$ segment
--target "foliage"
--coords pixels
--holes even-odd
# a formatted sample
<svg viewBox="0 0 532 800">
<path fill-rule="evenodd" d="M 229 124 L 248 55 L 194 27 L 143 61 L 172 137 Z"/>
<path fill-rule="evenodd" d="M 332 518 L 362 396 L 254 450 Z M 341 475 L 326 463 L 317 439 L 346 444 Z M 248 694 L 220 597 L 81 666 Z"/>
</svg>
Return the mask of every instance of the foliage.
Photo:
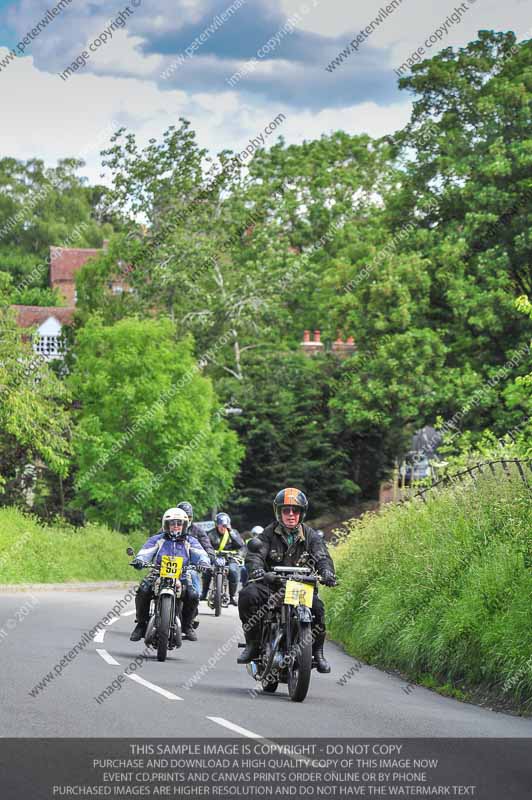
<svg viewBox="0 0 532 800">
<path fill-rule="evenodd" d="M 42 358 L 34 353 L 29 342 L 22 339 L 20 330 L 16 324 L 14 315 L 9 309 L 0 310 L 0 485 L 2 502 L 22 503 L 33 482 L 28 476 L 27 466 L 33 464 L 44 464 L 54 476 L 64 477 L 67 472 L 71 451 L 69 442 L 71 423 L 66 407 L 69 402 L 69 395 L 64 383 L 60 381 Z"/>
<path fill-rule="evenodd" d="M 46 168 L 42 159 L 31 159 L 25 162 L 10 158 L 1 158 L 0 166 L 0 270 L 9 274 L 13 283 L 12 303 L 44 305 L 55 304 L 47 291 L 49 246 L 101 247 L 103 239 L 112 233 L 113 225 L 107 219 L 103 219 L 100 208 L 105 192 L 104 187 L 88 187 L 76 173 L 84 163 L 77 159 L 61 159 L 55 168 Z M 116 226 L 119 222 L 114 218 L 113 222 Z"/>
<path fill-rule="evenodd" d="M 92 317 L 78 333 L 74 367 L 68 382 L 79 406 L 74 442 L 77 470 L 75 506 L 83 510 L 89 520 L 104 521 L 116 528 L 127 529 L 141 524 L 154 525 L 163 510 L 185 497 L 192 500 L 200 513 L 221 502 L 231 488 L 241 455 L 241 448 L 234 433 L 228 430 L 210 381 L 201 375 L 192 357 L 191 340 L 176 340 L 175 327 L 169 319 L 140 320 L 128 318 L 106 327 L 98 317 Z"/>
<path fill-rule="evenodd" d="M 75 528 L 58 519 L 50 524 L 45 524 L 34 516 L 12 508 L 0 509 L 0 584 L 37 583 L 56 583 L 79 581 L 83 582 L 121 580 L 135 582 L 136 576 L 128 564 L 130 560 L 125 552 L 128 546 L 138 549 L 152 531 L 136 532 L 127 537 L 101 525 L 89 524 L 82 528 Z"/>
<path fill-rule="evenodd" d="M 284 485 L 295 485 L 307 493 L 311 501 L 309 516 L 314 516 L 339 504 L 352 502 L 360 495 L 354 463 L 356 452 L 349 459 L 345 442 L 340 441 L 345 432 L 335 429 L 328 408 L 331 381 L 339 368 L 336 360 L 308 358 L 297 352 L 266 352 L 256 349 L 246 359 L 243 382 L 227 381 L 233 388 L 232 401 L 242 412 L 234 417 L 232 424 L 246 450 L 246 456 L 241 466 L 234 492 L 228 500 L 231 508 L 243 525 L 268 524 L 272 519 L 272 499 Z"/>
<path fill-rule="evenodd" d="M 372 663 L 400 670 L 413 678 L 422 675 L 468 687 L 487 686 L 497 697 L 510 696 L 530 706 L 532 695 L 532 671 L 529 664 L 532 645 L 532 506 L 529 490 L 514 471 L 511 481 L 502 472 L 496 477 L 485 475 L 476 481 L 429 494 L 426 506 L 418 500 L 399 507 L 388 507 L 380 514 L 369 514 L 351 524 L 349 537 L 332 551 L 340 579 L 340 589 L 324 590 L 330 633 L 347 647 L 349 652 Z"/>
</svg>

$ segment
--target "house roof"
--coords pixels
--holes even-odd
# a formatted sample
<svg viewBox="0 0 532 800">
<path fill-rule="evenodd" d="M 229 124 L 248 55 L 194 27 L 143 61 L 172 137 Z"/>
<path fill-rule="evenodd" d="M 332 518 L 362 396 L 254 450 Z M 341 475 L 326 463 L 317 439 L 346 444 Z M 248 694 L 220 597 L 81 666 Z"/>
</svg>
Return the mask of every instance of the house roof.
<svg viewBox="0 0 532 800">
<path fill-rule="evenodd" d="M 17 305 L 13 305 L 12 307 L 17 314 L 17 323 L 19 327 L 27 328 L 41 325 L 44 322 L 51 317 L 56 318 L 60 324 L 71 324 L 75 310 L 74 307 L 50 307 Z"/>
<path fill-rule="evenodd" d="M 58 281 L 73 281 L 75 272 L 81 268 L 89 259 L 100 254 L 103 250 L 92 248 L 72 248 L 50 247 L 50 284 L 53 285 Z"/>
</svg>

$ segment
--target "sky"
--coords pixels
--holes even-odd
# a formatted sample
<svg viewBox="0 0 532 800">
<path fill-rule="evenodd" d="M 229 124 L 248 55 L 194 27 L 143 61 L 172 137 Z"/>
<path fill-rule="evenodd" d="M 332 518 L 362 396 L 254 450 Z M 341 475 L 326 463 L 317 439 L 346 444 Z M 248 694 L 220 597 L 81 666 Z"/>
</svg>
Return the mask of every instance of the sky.
<svg viewBox="0 0 532 800">
<path fill-rule="evenodd" d="M 60 0 L 19 0 L 0 0 L 0 157 L 39 158 L 54 166 L 59 158 L 76 156 L 87 163 L 81 172 L 92 183 L 98 182 L 101 170 L 99 153 L 115 129 L 124 125 L 141 143 L 160 138 L 165 130 L 184 116 L 197 132 L 199 144 L 215 154 L 226 148 L 239 153 L 281 113 L 285 118 L 263 143 L 268 147 L 281 134 L 288 143 L 297 143 L 339 130 L 381 136 L 401 128 L 409 118 L 412 99 L 408 92 L 398 90 L 396 69 L 421 46 L 428 58 L 446 47 L 459 47 L 476 38 L 479 29 L 513 30 L 519 39 L 531 37 L 532 9 L 528 0 L 471 0 L 431 3 L 421 0 L 377 0 L 199 0 Z M 333 69 L 326 69 L 344 48 L 350 53 Z M 377 18 L 369 35 L 361 33 Z"/>
</svg>

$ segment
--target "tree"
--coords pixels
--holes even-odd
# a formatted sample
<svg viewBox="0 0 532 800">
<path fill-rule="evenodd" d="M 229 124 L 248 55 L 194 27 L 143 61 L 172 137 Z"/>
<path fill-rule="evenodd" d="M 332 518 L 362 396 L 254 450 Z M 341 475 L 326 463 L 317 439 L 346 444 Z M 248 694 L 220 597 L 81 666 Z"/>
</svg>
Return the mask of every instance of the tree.
<svg viewBox="0 0 532 800">
<path fill-rule="evenodd" d="M 192 340 L 176 340 L 175 325 L 168 319 L 140 320 L 131 317 L 107 326 L 95 315 L 78 331 L 73 370 L 68 383 L 79 406 L 74 441 L 77 495 L 75 505 L 83 510 L 87 518 L 104 521 L 116 528 L 128 528 L 139 525 L 156 525 L 161 511 L 183 499 L 190 499 L 201 514 L 223 500 L 231 487 L 242 453 L 235 434 L 229 430 L 210 381 L 202 375 L 192 356 Z"/>
<path fill-rule="evenodd" d="M 0 162 L 0 270 L 11 275 L 13 288 L 11 303 L 46 305 L 55 299 L 48 294 L 48 262 L 50 246 L 100 247 L 104 238 L 109 236 L 118 222 L 116 217 L 110 221 L 101 214 L 101 205 L 106 190 L 102 187 L 88 187 L 76 173 L 84 162 L 74 159 L 61 159 L 56 168 L 47 168 L 40 159 L 32 159 L 25 162 L 3 157 Z"/>
<path fill-rule="evenodd" d="M 67 389 L 41 357 L 34 353 L 29 342 L 22 339 L 13 314 L 9 309 L 2 309 L 0 314 L 0 489 L 2 502 L 25 504 L 27 491 L 47 493 L 46 483 L 49 478 L 61 481 L 67 475 L 71 450 L 70 445 L 71 426 L 67 410 L 69 395 Z M 32 476 L 35 467 L 43 465 L 49 470 L 37 481 L 37 487 Z"/>
<path fill-rule="evenodd" d="M 342 439 L 344 432 L 334 428 L 328 408 L 331 384 L 338 372 L 339 364 L 335 357 L 308 357 L 298 352 L 256 350 L 247 353 L 243 381 L 229 381 L 234 392 L 233 401 L 241 411 L 232 422 L 246 451 L 233 493 L 228 501 L 232 510 L 250 527 L 258 522 L 265 524 L 271 521 L 272 499 L 282 486 L 296 485 L 311 497 L 311 514 L 315 516 L 340 504 L 352 504 L 360 494 L 353 470 L 355 455 L 350 449 L 350 442 Z"/>
</svg>

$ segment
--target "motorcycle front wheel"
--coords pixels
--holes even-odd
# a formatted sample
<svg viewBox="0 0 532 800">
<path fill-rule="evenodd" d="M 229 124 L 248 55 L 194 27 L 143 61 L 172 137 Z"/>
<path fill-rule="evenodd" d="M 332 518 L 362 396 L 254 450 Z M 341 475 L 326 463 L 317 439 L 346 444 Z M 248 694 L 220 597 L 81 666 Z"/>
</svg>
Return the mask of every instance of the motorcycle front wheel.
<svg viewBox="0 0 532 800">
<path fill-rule="evenodd" d="M 302 702 L 305 698 L 309 689 L 312 665 L 312 644 L 311 623 L 297 621 L 293 623 L 293 633 L 290 651 L 291 653 L 291 662 L 288 667 L 288 690 L 291 700 L 295 702 Z"/>
<path fill-rule="evenodd" d="M 157 632 L 157 661 L 164 662 L 167 656 L 168 644 L 172 615 L 172 608 L 173 604 L 172 597 L 168 595 L 164 595 L 160 598 L 159 613 L 159 622 Z"/>
</svg>

